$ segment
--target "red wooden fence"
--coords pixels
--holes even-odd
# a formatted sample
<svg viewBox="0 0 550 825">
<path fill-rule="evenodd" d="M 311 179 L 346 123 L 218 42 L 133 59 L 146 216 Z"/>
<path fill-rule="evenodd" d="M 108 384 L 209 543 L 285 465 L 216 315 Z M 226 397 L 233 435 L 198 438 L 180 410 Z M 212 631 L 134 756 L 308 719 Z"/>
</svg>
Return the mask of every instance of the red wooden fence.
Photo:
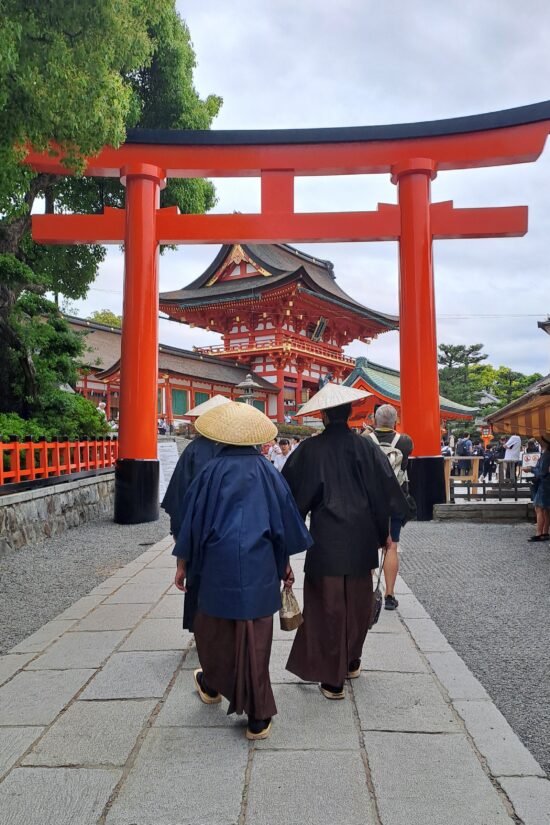
<svg viewBox="0 0 550 825">
<path fill-rule="evenodd" d="M 118 455 L 118 439 L 110 439 L 69 441 L 60 439 L 50 442 L 43 440 L 36 441 L 11 439 L 9 443 L 0 442 L 0 485 L 45 479 L 55 476 L 64 476 L 68 474 L 113 467 Z"/>
</svg>

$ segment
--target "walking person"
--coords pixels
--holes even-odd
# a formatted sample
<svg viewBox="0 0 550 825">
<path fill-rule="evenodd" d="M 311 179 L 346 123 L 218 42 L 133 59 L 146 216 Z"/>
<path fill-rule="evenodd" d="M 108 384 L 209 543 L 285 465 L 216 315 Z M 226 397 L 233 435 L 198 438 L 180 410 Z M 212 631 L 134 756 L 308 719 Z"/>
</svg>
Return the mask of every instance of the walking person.
<svg viewBox="0 0 550 825">
<path fill-rule="evenodd" d="M 184 503 L 185 496 L 192 482 L 205 465 L 221 451 L 224 445 L 198 435 L 182 452 L 174 469 L 164 496 L 160 506 L 170 515 L 170 531 L 176 541 L 185 514 Z M 193 586 L 188 586 L 184 599 L 183 614 L 183 628 L 193 633 L 193 622 L 197 607 L 198 577 Z M 215 395 L 206 401 L 189 410 L 186 415 L 191 418 L 197 418 L 206 412 L 230 401 L 225 396 Z"/>
<path fill-rule="evenodd" d="M 389 522 L 391 514 L 403 518 L 407 511 L 406 501 L 388 461 L 370 439 L 363 438 L 349 430 L 348 421 L 352 409 L 351 402 L 366 397 L 368 393 L 329 382 L 299 410 L 298 416 L 321 410 L 325 430 L 317 437 L 308 439 L 288 459 L 283 470 L 302 516 L 311 515 L 310 531 L 315 544 L 306 553 L 304 593 L 304 622 L 298 629 L 286 668 L 305 681 L 319 682 L 323 695 L 329 699 L 344 699 L 344 679 L 360 676 L 362 649 L 370 623 L 373 595 L 372 570 L 379 565 L 378 549 L 390 545 Z"/>
<path fill-rule="evenodd" d="M 533 502 L 535 507 L 536 517 L 536 534 L 527 540 L 530 542 L 549 541 L 550 535 L 550 434 L 540 436 L 544 449 L 533 471 L 534 478 L 533 485 Z"/>
<path fill-rule="evenodd" d="M 247 739 L 265 739 L 269 734 L 276 707 L 269 676 L 269 663 L 273 631 L 273 613 L 281 608 L 280 581 L 290 588 L 294 579 L 288 556 L 306 550 L 312 543 L 287 485 L 279 472 L 266 461 L 254 445 L 265 443 L 274 437 L 277 428 L 263 413 L 249 405 L 232 402 L 208 411 L 197 420 L 195 427 L 202 436 L 223 446 L 219 454 L 202 469 L 188 490 L 183 502 L 184 516 L 173 553 L 177 558 L 175 586 L 182 591 L 198 577 L 198 600 L 194 631 L 200 666 L 193 675 L 200 700 L 209 705 L 219 703 L 224 695 L 229 702 L 228 713 L 248 714 Z"/>
<path fill-rule="evenodd" d="M 375 414 L 375 420 L 376 428 L 368 437 L 377 444 L 388 460 L 399 484 L 405 496 L 409 494 L 408 478 L 407 471 L 408 459 L 413 449 L 413 442 L 410 436 L 396 432 L 397 414 L 396 408 L 389 404 L 385 404 L 378 407 Z M 393 514 L 390 521 L 390 535 L 391 541 L 386 552 L 383 569 L 385 582 L 385 593 L 384 606 L 386 610 L 395 610 L 399 604 L 395 596 L 395 584 L 399 568 L 398 544 L 404 521 L 402 517 Z"/>
</svg>

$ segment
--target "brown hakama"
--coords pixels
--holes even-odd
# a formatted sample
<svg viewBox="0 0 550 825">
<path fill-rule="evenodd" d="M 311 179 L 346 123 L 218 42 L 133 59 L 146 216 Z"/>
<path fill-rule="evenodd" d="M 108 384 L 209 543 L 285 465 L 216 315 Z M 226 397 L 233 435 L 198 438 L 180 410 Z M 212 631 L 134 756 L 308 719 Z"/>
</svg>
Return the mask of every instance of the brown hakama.
<svg viewBox="0 0 550 825">
<path fill-rule="evenodd" d="M 363 645 L 366 637 L 371 613 L 373 594 L 372 576 L 360 577 L 341 576 L 311 577 L 306 574 L 304 586 L 304 622 L 298 629 L 286 667 L 290 671 L 305 681 L 319 682 L 334 686 L 342 685 L 347 676 L 349 662 L 361 658 Z"/>
<path fill-rule="evenodd" d="M 274 716 L 277 712 L 269 674 L 269 665 L 273 632 L 273 616 L 249 620 L 237 620 L 218 618 L 197 612 L 194 621 L 194 632 L 198 655 L 206 685 L 222 694 L 229 702 L 228 713 L 246 714 L 257 719 L 266 719 Z"/>
</svg>

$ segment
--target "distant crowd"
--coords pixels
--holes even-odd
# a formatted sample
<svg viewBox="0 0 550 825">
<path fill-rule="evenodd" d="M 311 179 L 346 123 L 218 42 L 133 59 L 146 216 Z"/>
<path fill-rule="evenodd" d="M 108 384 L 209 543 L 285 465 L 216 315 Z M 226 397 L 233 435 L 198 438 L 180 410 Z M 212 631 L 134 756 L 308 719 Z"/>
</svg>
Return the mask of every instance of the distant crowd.
<svg viewBox="0 0 550 825">
<path fill-rule="evenodd" d="M 477 463 L 478 469 L 477 480 L 489 482 L 493 480 L 497 474 L 498 462 L 505 462 L 505 477 L 509 480 L 514 478 L 520 470 L 524 455 L 541 454 L 541 444 L 534 438 L 526 439 L 523 444 L 519 435 L 502 436 L 497 440 L 485 444 L 478 438 L 472 439 L 469 432 L 465 432 L 455 441 L 452 435 L 448 440 L 442 439 L 441 446 L 441 452 L 444 457 L 456 457 L 451 471 L 452 475 L 461 476 L 469 476 L 472 472 L 473 462 L 466 459 L 473 457 L 480 459 Z M 537 463 L 535 459 L 531 466 Z"/>
</svg>

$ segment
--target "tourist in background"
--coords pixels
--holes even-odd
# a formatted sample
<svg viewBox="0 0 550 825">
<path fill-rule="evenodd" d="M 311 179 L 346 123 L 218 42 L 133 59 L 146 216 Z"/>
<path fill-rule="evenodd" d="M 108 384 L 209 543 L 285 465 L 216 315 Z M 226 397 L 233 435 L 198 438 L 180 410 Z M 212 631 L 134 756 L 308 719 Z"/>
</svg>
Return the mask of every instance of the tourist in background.
<svg viewBox="0 0 550 825">
<path fill-rule="evenodd" d="M 469 476 L 471 472 L 471 461 L 463 460 L 472 454 L 473 447 L 469 432 L 464 432 L 461 438 L 458 439 L 456 446 L 456 456 L 460 459 L 458 463 L 459 467 L 459 475 Z"/>
<path fill-rule="evenodd" d="M 516 434 L 512 434 L 507 440 L 505 445 L 506 451 L 503 459 L 506 461 L 506 478 L 510 480 L 515 477 L 518 464 L 520 460 L 521 446 L 521 438 Z"/>
<path fill-rule="evenodd" d="M 491 447 L 489 445 L 485 451 L 482 466 L 482 472 L 479 480 L 484 480 L 487 482 L 491 481 L 496 470 L 497 459 L 496 456 L 498 448 L 498 445 Z"/>
<path fill-rule="evenodd" d="M 301 438 L 298 436 L 292 436 L 290 440 L 291 452 L 292 452 L 298 447 L 301 442 Z"/>
<path fill-rule="evenodd" d="M 533 502 L 535 507 L 536 517 L 536 534 L 529 539 L 530 542 L 548 541 L 550 537 L 549 535 L 550 523 L 550 434 L 540 436 L 544 449 L 533 471 L 534 478 L 533 483 Z"/>
<path fill-rule="evenodd" d="M 274 459 L 276 455 L 280 455 L 281 451 L 276 439 L 269 442 L 269 447 L 267 455 L 268 459 L 271 463 L 274 463 Z"/>
<path fill-rule="evenodd" d="M 484 446 L 482 442 L 478 440 L 473 442 L 472 451 L 472 456 L 480 459 L 477 463 L 477 476 L 479 481 L 481 477 L 483 472 L 483 462 L 485 454 L 485 450 Z"/>
<path fill-rule="evenodd" d="M 528 441 L 525 448 L 525 452 L 529 454 L 540 453 L 541 451 L 540 445 L 536 439 L 532 437 Z"/>
<path fill-rule="evenodd" d="M 288 439 L 282 438 L 279 442 L 280 453 L 274 455 L 273 464 L 276 469 L 281 472 L 288 458 L 291 453 L 291 448 Z"/>
</svg>

